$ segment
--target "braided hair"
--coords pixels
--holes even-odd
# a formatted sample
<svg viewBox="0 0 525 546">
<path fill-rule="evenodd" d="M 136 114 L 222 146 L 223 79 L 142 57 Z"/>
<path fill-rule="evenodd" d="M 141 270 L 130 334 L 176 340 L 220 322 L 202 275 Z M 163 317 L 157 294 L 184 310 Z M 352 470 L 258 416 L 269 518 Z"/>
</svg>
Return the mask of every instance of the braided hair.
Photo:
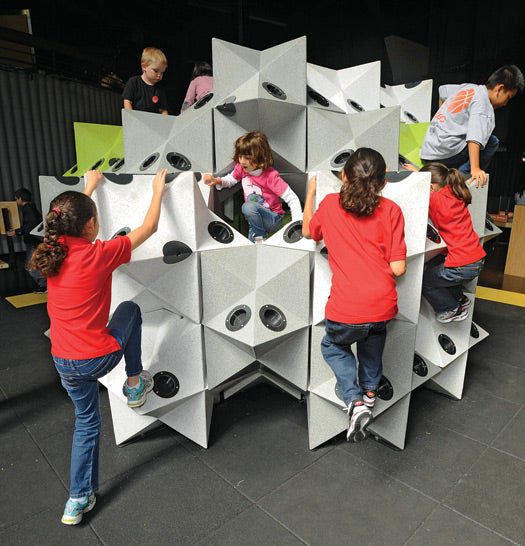
<svg viewBox="0 0 525 546">
<path fill-rule="evenodd" d="M 340 193 L 340 201 L 341 205 L 346 211 L 351 212 L 358 216 L 371 216 L 378 205 L 380 201 L 380 193 L 385 183 L 386 165 L 384 159 L 380 153 L 370 148 L 359 148 L 348 158 L 343 169 L 346 179 L 341 188 Z"/>
<path fill-rule="evenodd" d="M 92 218 L 96 218 L 97 214 L 96 206 L 92 199 L 83 193 L 72 191 L 66 191 L 59 195 L 51 202 L 49 210 L 45 218 L 45 233 L 43 242 L 37 246 L 29 262 L 29 269 L 38 271 L 45 277 L 55 276 L 67 255 L 68 247 L 58 240 L 63 234 L 75 237 L 81 237 L 86 223 Z"/>
</svg>

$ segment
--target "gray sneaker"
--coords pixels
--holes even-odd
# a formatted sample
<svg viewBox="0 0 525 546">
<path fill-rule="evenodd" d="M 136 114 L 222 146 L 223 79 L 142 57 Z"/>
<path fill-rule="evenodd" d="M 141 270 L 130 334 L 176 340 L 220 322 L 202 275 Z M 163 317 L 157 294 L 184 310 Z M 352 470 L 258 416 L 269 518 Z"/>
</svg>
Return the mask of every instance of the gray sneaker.
<svg viewBox="0 0 525 546">
<path fill-rule="evenodd" d="M 461 321 L 467 318 L 468 314 L 468 309 L 464 309 L 462 306 L 458 306 L 458 307 L 452 310 L 439 313 L 436 313 L 436 320 L 441 323 L 448 323 L 454 321 Z"/>
<path fill-rule="evenodd" d="M 127 406 L 133 408 L 141 407 L 146 401 L 147 395 L 153 388 L 153 379 L 151 375 L 147 370 L 144 370 L 140 373 L 138 386 L 133 387 L 129 387 L 126 380 L 123 386 L 123 392 L 127 399 Z"/>
<path fill-rule="evenodd" d="M 364 405 L 363 400 L 357 400 L 348 405 L 344 410 L 348 413 L 349 419 L 349 425 L 347 431 L 347 441 L 359 442 L 365 440 L 367 433 L 367 428 L 372 420 L 372 413 L 370 409 Z"/>
</svg>

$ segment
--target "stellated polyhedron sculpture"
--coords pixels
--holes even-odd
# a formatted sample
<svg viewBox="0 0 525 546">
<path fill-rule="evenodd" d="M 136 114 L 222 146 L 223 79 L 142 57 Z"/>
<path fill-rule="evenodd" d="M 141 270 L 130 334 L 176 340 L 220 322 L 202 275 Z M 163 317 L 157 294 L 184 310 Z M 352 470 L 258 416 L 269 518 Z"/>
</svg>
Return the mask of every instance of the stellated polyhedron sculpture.
<svg viewBox="0 0 525 546">
<path fill-rule="evenodd" d="M 388 107 L 399 105 L 401 109 L 400 118 L 401 122 L 410 124 L 415 123 L 430 122 L 431 116 L 431 105 L 433 81 L 429 79 L 424 81 L 407 83 L 400 85 L 392 86 L 386 85 L 381 87 L 380 96 L 381 106 Z"/>
</svg>

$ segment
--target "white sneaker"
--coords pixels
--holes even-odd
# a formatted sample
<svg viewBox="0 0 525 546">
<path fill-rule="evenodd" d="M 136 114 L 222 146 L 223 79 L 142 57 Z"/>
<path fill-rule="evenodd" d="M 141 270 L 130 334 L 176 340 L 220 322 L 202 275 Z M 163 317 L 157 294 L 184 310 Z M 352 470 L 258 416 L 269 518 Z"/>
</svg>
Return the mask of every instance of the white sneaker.
<svg viewBox="0 0 525 546">
<path fill-rule="evenodd" d="M 439 313 L 436 313 L 436 320 L 441 323 L 448 323 L 454 321 L 461 321 L 467 318 L 468 314 L 468 310 L 459 305 L 458 307 L 452 310 Z"/>
<path fill-rule="evenodd" d="M 344 409 L 349 414 L 349 424 L 347 432 L 347 441 L 359 442 L 365 439 L 367 432 L 366 430 L 372 419 L 372 414 L 370 409 L 364 405 L 363 401 L 359 400 L 353 402 Z"/>
</svg>

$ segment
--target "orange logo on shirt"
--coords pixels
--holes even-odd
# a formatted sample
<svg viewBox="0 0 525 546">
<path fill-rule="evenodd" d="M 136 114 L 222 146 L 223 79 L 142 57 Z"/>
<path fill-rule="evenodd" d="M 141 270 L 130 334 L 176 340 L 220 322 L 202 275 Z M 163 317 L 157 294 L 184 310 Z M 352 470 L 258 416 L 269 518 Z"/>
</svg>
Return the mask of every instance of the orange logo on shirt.
<svg viewBox="0 0 525 546">
<path fill-rule="evenodd" d="M 450 101 L 448 105 L 448 111 L 455 114 L 463 111 L 467 109 L 472 100 L 474 96 L 475 90 L 472 88 L 468 88 L 470 89 L 463 90 L 457 93 Z"/>
</svg>

